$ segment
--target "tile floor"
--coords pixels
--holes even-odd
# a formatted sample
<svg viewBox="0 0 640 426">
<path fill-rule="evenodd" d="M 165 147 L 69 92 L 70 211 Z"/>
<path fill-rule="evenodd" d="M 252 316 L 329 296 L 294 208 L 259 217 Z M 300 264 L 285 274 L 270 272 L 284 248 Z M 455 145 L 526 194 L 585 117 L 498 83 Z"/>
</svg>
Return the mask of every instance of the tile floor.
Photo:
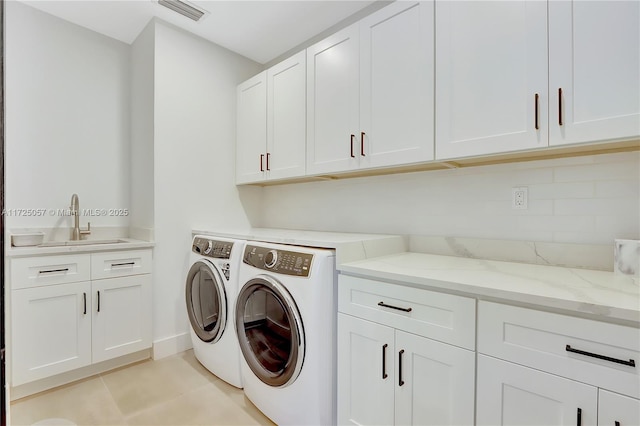
<svg viewBox="0 0 640 426">
<path fill-rule="evenodd" d="M 15 401 L 10 405 L 11 425 L 31 425 L 44 419 L 66 419 L 78 425 L 274 425 L 244 395 L 242 390 L 234 388 L 212 374 L 198 363 L 192 350 L 156 361 L 148 360 Z"/>
</svg>

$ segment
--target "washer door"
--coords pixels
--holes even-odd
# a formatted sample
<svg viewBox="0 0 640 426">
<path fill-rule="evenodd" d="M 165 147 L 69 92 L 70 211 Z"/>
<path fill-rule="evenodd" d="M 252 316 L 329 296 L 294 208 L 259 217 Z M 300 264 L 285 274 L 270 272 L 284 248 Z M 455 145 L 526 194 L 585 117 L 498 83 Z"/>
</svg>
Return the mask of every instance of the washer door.
<svg viewBox="0 0 640 426">
<path fill-rule="evenodd" d="M 292 297 L 283 285 L 269 276 L 260 275 L 246 283 L 242 288 L 238 296 L 236 308 L 236 327 L 240 348 L 248 365 L 255 375 L 267 385 L 278 387 L 289 385 L 298 377 L 304 360 L 304 341 L 303 326 L 300 314 Z"/>
<path fill-rule="evenodd" d="M 226 295 L 222 275 L 213 264 L 204 260 L 194 262 L 188 273 L 186 283 L 186 302 L 188 315 L 192 328 L 200 339 L 205 342 L 215 342 L 219 340 L 225 329 L 227 310 Z"/>
</svg>

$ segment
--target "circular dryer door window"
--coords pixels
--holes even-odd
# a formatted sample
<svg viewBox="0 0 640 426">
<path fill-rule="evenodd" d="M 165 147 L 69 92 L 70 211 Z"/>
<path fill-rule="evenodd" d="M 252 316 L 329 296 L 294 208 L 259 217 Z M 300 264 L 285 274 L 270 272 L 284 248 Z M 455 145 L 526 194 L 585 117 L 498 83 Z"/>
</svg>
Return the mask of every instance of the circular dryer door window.
<svg viewBox="0 0 640 426">
<path fill-rule="evenodd" d="M 223 277 L 214 265 L 206 261 L 197 261 L 192 265 L 187 276 L 186 287 L 186 302 L 188 315 L 192 328 L 200 339 L 206 342 L 217 342 L 224 332 L 227 312 Z"/>
<path fill-rule="evenodd" d="M 238 296 L 236 310 L 236 327 L 241 350 L 248 365 L 255 375 L 266 384 L 276 387 L 285 386 L 295 381 L 301 370 L 304 357 L 304 338 L 301 317 L 292 297 L 282 284 L 268 276 L 259 276 L 245 283 Z"/>
</svg>

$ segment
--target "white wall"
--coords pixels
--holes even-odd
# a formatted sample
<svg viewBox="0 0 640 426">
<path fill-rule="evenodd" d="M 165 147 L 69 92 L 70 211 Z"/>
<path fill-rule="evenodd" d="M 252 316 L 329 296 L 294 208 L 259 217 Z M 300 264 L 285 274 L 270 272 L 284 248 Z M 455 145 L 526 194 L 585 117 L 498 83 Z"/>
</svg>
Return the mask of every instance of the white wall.
<svg viewBox="0 0 640 426">
<path fill-rule="evenodd" d="M 78 193 L 81 208 L 129 208 L 129 83 L 129 46 L 125 44 L 67 22 L 17 2 L 6 2 L 6 209 L 45 208 L 69 208 L 72 193 Z M 41 217 L 7 217 L 7 227 L 72 227 L 71 218 L 46 214 Z M 84 228 L 88 219 L 95 226 L 128 226 L 128 217 L 94 217 L 80 219 Z"/>
<path fill-rule="evenodd" d="M 131 46 L 131 161 L 130 204 L 131 208 L 130 227 L 137 228 L 152 229 L 154 225 L 154 88 L 154 70 L 155 24 L 151 21 Z"/>
<path fill-rule="evenodd" d="M 156 340 L 187 333 L 189 328 L 184 299 L 184 281 L 187 273 L 191 233 L 192 228 L 248 227 L 249 223 L 234 184 L 236 85 L 260 71 L 260 65 L 211 43 L 157 21 L 155 28 L 155 84 L 154 179 L 155 231 L 156 247 L 154 253 L 154 335 Z"/>
<path fill-rule="evenodd" d="M 614 238 L 640 239 L 640 153 L 633 152 L 446 170 L 267 187 L 263 189 L 260 214 L 253 214 L 254 226 L 348 232 L 371 232 L 571 243 L 612 244 Z M 528 186 L 529 210 L 512 210 L 511 205 L 511 190 L 512 186 Z"/>
</svg>

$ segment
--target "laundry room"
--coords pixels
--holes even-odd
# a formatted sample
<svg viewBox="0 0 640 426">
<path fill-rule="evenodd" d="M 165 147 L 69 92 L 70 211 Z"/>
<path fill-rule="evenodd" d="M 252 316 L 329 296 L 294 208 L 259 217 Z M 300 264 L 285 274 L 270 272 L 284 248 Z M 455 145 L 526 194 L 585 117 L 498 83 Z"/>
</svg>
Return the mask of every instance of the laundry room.
<svg viewBox="0 0 640 426">
<path fill-rule="evenodd" d="M 331 1 L 45 1 L 2 1 L 2 115 L 3 385 L 2 424 L 292 424 L 505 424 L 640 424 L 640 156 L 640 1 Z"/>
</svg>

